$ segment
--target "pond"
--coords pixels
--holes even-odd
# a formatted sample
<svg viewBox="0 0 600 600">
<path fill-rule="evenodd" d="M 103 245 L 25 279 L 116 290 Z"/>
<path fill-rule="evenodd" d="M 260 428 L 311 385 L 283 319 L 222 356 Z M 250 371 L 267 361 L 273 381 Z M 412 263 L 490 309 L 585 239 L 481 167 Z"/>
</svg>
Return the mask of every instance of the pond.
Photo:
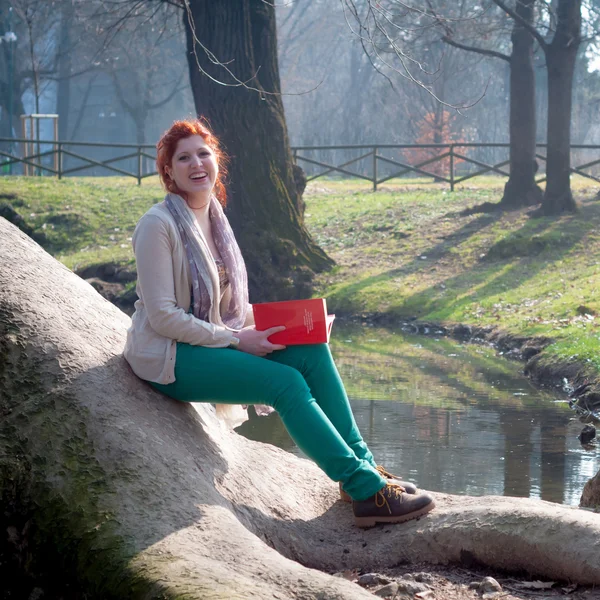
<svg viewBox="0 0 600 600">
<path fill-rule="evenodd" d="M 585 482 L 600 469 L 600 451 L 583 449 L 577 437 L 583 426 L 566 402 L 566 394 L 559 389 L 539 390 L 522 373 L 522 363 L 504 359 L 491 346 L 461 343 L 445 337 L 408 335 L 404 331 L 336 323 L 331 347 L 350 399 L 358 425 L 378 463 L 427 490 L 468 495 L 504 495 L 539 498 L 553 502 L 577 505 Z M 288 435 L 277 414 L 245 422 L 237 431 L 252 439 L 270 443 L 296 454 L 302 455 Z"/>
</svg>

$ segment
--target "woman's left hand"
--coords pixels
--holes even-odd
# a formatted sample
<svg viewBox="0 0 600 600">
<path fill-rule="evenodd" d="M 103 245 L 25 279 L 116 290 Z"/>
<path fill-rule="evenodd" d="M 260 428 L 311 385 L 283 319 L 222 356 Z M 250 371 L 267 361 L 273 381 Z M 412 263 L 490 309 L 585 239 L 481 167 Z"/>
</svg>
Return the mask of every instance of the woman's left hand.
<svg viewBox="0 0 600 600">
<path fill-rule="evenodd" d="M 249 326 L 239 331 L 236 335 L 240 341 L 237 349 L 254 355 L 262 357 L 276 350 L 281 350 L 286 348 L 286 346 L 269 342 L 268 337 L 280 331 L 285 330 L 285 326 L 281 326 L 273 327 L 264 331 L 257 331 L 254 326 Z"/>
</svg>

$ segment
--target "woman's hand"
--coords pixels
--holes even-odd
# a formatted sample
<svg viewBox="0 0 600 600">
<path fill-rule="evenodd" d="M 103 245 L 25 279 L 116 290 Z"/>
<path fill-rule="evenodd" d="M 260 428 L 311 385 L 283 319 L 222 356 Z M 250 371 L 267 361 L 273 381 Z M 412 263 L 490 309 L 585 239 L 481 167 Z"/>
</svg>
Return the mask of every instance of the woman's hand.
<svg viewBox="0 0 600 600">
<path fill-rule="evenodd" d="M 239 331 L 235 335 L 240 341 L 237 349 L 247 353 L 262 357 L 276 350 L 281 350 L 286 348 L 286 346 L 269 342 L 267 338 L 275 333 L 285 330 L 285 326 L 281 326 L 273 327 L 264 331 L 257 331 L 254 326 L 249 326 Z"/>
</svg>

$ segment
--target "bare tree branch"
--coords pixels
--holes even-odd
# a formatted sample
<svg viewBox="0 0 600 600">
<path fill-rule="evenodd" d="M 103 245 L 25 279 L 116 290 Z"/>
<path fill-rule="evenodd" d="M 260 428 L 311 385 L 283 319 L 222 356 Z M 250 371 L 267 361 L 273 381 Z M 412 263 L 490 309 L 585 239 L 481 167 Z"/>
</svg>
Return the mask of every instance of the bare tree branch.
<svg viewBox="0 0 600 600">
<path fill-rule="evenodd" d="M 228 87 L 243 87 L 249 90 L 257 92 L 264 95 L 302 95 L 310 93 L 318 88 L 324 82 L 322 81 L 312 88 L 303 92 L 289 93 L 274 92 L 265 90 L 261 87 L 256 87 L 248 84 L 253 80 L 259 81 L 257 78 L 260 67 L 257 70 L 248 80 L 243 81 L 238 78 L 228 66 L 231 61 L 225 62 L 220 60 L 201 42 L 196 33 L 195 25 L 189 4 L 189 0 L 183 0 L 185 4 L 185 8 L 190 29 L 194 42 L 194 53 L 196 65 L 201 73 L 207 77 L 214 83 Z M 226 83 L 212 76 L 201 66 L 199 58 L 196 52 L 196 44 L 201 48 L 211 63 L 224 69 L 235 83 Z"/>
<path fill-rule="evenodd" d="M 470 108 L 479 102 L 485 96 L 489 82 L 481 96 L 472 103 L 461 105 L 454 105 L 444 101 L 432 90 L 431 86 L 414 76 L 408 63 L 414 63 L 420 71 L 428 75 L 436 74 L 425 70 L 420 62 L 413 57 L 406 54 L 403 50 L 385 29 L 376 16 L 380 15 L 378 7 L 373 8 L 373 0 L 367 0 L 367 12 L 365 18 L 361 18 L 357 8 L 353 0 L 341 0 L 345 15 L 347 9 L 357 22 L 359 29 L 358 33 L 350 24 L 346 15 L 346 20 L 353 34 L 359 37 L 366 51 L 367 44 L 379 61 L 386 67 L 400 76 L 407 79 L 425 91 L 439 103 L 455 110 Z M 381 50 L 372 35 L 369 26 L 370 19 L 376 31 L 380 33 L 387 42 L 392 53 L 400 63 L 402 70 L 397 69 L 381 54 Z M 398 2 L 401 6 L 435 19 L 435 15 L 431 14 L 407 5 L 402 2 Z M 376 67 L 378 72 L 383 73 L 380 69 Z M 370 56 L 368 50 L 366 55 Z"/>
<path fill-rule="evenodd" d="M 544 51 L 547 49 L 548 45 L 546 41 L 539 31 L 524 19 L 515 11 L 507 6 L 503 0 L 491 0 L 509 15 L 512 19 L 516 21 L 528 31 L 538 42 Z"/>
<path fill-rule="evenodd" d="M 501 59 L 510 62 L 510 56 L 499 52 L 483 48 L 481 48 L 464 44 L 455 41 L 451 38 L 447 36 L 444 36 L 440 39 L 445 43 L 456 48 L 484 55 Z"/>
</svg>

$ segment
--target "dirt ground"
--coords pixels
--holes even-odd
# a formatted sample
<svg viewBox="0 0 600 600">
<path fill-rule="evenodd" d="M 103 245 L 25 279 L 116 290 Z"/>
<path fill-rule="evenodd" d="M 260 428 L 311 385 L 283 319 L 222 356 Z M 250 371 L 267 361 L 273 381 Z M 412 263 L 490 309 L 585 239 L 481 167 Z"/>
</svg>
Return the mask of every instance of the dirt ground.
<svg viewBox="0 0 600 600">
<path fill-rule="evenodd" d="M 435 600 L 501 600 L 553 600 L 559 598 L 568 598 L 572 600 L 600 600 L 600 588 L 571 584 L 567 582 L 540 580 L 528 576 L 517 577 L 491 572 L 487 569 L 467 569 L 457 566 L 433 566 L 425 564 L 419 565 L 412 564 L 369 574 L 360 574 L 350 571 L 335 574 L 337 576 L 346 578 L 373 592 L 375 597 L 381 597 L 393 600 L 404 600 L 409 598 Z M 493 583 L 485 580 L 491 577 L 500 585 L 496 589 Z"/>
</svg>

